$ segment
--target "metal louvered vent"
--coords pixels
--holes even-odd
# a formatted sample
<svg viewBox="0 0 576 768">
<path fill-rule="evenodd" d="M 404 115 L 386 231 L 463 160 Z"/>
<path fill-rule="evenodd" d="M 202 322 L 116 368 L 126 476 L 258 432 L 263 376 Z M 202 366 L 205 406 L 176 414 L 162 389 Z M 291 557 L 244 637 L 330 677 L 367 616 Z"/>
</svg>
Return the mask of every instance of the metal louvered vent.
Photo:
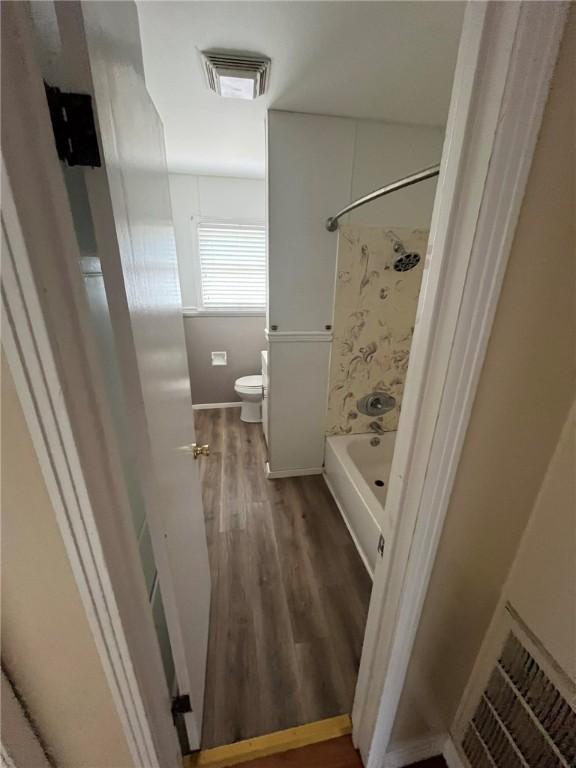
<svg viewBox="0 0 576 768">
<path fill-rule="evenodd" d="M 574 768 L 576 764 L 576 712 L 512 631 L 508 636 L 485 690 L 462 740 L 462 748 L 472 768 Z"/>
<path fill-rule="evenodd" d="M 203 66 L 209 88 L 221 96 L 233 98 L 254 99 L 265 93 L 269 79 L 271 62 L 269 58 L 258 54 L 213 50 L 201 52 Z"/>
</svg>

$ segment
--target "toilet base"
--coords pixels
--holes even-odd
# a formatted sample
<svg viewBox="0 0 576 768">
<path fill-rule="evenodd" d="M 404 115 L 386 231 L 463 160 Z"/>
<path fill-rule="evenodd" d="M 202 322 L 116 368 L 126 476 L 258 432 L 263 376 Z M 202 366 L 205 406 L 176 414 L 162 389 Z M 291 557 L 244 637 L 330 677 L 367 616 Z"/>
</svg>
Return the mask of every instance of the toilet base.
<svg viewBox="0 0 576 768">
<path fill-rule="evenodd" d="M 240 418 L 243 422 L 254 423 L 260 423 L 262 420 L 262 413 L 261 402 L 253 402 L 243 401 L 241 408 Z"/>
</svg>

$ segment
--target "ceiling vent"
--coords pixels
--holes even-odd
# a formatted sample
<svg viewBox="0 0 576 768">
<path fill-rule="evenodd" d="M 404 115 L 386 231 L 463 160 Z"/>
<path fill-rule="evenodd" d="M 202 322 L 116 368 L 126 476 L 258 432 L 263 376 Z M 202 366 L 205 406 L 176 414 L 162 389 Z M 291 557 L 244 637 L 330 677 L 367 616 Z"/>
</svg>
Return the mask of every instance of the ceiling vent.
<svg viewBox="0 0 576 768">
<path fill-rule="evenodd" d="M 202 62 L 208 86 L 214 92 L 224 97 L 252 100 L 265 93 L 270 75 L 270 58 L 256 54 L 217 50 L 201 51 Z"/>
</svg>

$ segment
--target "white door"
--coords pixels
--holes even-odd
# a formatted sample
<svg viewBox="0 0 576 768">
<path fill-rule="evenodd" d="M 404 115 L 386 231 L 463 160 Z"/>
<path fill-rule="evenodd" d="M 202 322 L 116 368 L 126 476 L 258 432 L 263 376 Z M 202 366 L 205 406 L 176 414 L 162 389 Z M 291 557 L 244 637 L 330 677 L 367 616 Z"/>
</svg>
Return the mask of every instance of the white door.
<svg viewBox="0 0 576 768">
<path fill-rule="evenodd" d="M 78 28 L 80 5 L 56 2 L 62 46 L 71 67 L 89 64 L 86 83 L 91 77 L 105 171 L 86 172 L 92 214 L 121 368 L 127 388 L 139 468 L 142 473 L 152 541 L 176 674 L 178 694 L 191 696 L 192 712 L 184 715 L 191 749 L 199 748 L 202 719 L 210 601 L 210 574 L 197 462 L 185 447 L 195 442 L 193 416 L 162 123 L 150 98 L 141 73 L 132 67 L 117 15 L 125 4 L 90 2 L 81 4 L 85 32 Z"/>
</svg>

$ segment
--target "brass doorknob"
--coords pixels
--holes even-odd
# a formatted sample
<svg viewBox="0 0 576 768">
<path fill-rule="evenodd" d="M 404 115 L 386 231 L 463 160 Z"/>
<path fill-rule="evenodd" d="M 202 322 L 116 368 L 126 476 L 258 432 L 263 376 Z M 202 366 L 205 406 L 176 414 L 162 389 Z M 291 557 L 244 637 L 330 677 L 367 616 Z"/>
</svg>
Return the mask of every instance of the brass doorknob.
<svg viewBox="0 0 576 768">
<path fill-rule="evenodd" d="M 198 445 L 194 443 L 191 446 L 194 459 L 198 459 L 199 456 L 210 456 L 210 448 L 208 444 L 202 445 Z"/>
<path fill-rule="evenodd" d="M 183 446 L 179 449 L 192 454 L 195 460 L 200 456 L 210 456 L 210 447 L 208 444 L 202 445 L 198 445 L 195 443 Z"/>
</svg>

